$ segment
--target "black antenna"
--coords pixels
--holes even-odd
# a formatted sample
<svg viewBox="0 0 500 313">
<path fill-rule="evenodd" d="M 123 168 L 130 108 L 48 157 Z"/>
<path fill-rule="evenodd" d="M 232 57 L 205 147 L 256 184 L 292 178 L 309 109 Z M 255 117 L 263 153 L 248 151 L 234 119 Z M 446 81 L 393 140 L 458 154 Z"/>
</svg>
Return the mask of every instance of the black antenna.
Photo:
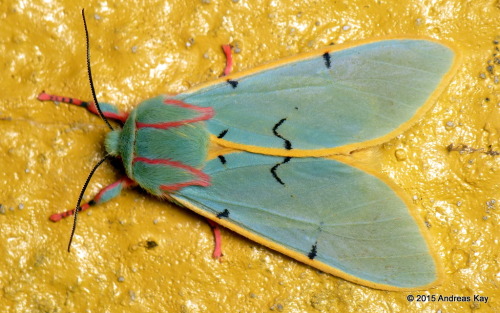
<svg viewBox="0 0 500 313">
<path fill-rule="evenodd" d="M 77 219 L 78 212 L 81 210 L 80 204 L 83 197 L 85 191 L 89 183 L 91 178 L 97 169 L 101 164 L 105 162 L 110 155 L 106 155 L 103 159 L 98 162 L 91 171 L 83 187 L 79 196 L 77 204 L 74 211 L 74 221 L 72 230 L 70 238 L 68 245 L 68 252 L 70 252 L 70 249 L 71 245 L 74 235 L 76 227 Z"/>
<path fill-rule="evenodd" d="M 86 40 L 87 60 L 87 67 L 89 80 L 93 98 L 95 104 L 97 108 L 98 112 L 100 116 L 105 122 L 110 129 L 113 130 L 113 128 L 102 112 L 98 102 L 97 99 L 93 82 L 92 77 L 90 61 L 90 51 L 89 38 L 86 21 L 85 16 L 84 9 L 82 9 L 82 14 L 85 31 Z"/>
<path fill-rule="evenodd" d="M 103 114 L 100 107 L 98 103 L 92 78 L 90 60 L 90 51 L 88 31 L 85 16 L 84 9 L 82 9 L 82 14 L 85 32 L 86 39 L 86 43 L 87 67 L 90 85 L 94 102 L 100 116 L 111 130 L 113 129 L 109 122 Z M 79 196 L 77 204 L 74 211 L 74 220 L 71 234 L 70 239 L 68 245 L 68 252 L 70 252 L 72 241 L 76 230 L 77 218 L 79 211 L 81 211 L 81 201 L 91 179 L 98 167 L 108 159 L 111 156 L 108 154 L 101 160 L 97 163 L 91 171 L 83 187 Z"/>
</svg>

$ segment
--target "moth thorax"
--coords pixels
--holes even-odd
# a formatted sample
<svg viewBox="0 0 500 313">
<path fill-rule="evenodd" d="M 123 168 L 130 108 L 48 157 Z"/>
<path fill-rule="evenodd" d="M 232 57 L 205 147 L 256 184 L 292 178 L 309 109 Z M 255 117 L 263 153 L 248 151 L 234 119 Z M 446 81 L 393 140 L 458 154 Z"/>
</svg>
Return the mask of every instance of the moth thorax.
<svg viewBox="0 0 500 313">
<path fill-rule="evenodd" d="M 119 154 L 119 142 L 122 130 L 113 130 L 106 135 L 105 144 L 106 151 L 111 155 L 114 156 L 118 156 Z"/>
</svg>

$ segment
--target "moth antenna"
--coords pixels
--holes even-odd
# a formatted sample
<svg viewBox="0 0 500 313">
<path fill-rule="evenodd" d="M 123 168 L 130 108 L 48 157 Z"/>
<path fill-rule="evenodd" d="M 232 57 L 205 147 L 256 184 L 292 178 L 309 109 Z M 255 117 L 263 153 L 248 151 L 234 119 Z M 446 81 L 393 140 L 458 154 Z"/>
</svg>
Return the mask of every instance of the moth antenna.
<svg viewBox="0 0 500 313">
<path fill-rule="evenodd" d="M 82 14 L 85 32 L 86 40 L 86 46 L 87 64 L 87 68 L 90 86 L 94 102 L 97 108 L 100 117 L 104 120 L 108 127 L 112 130 L 114 130 L 113 128 L 107 119 L 103 114 L 102 112 L 96 96 L 95 90 L 92 77 L 90 59 L 90 48 L 88 31 L 85 16 L 84 9 L 82 9 Z"/>
<path fill-rule="evenodd" d="M 80 205 L 85 191 L 87 188 L 90 181 L 90 180 L 99 166 L 107 160 L 110 156 L 109 154 L 97 163 L 91 171 L 83 187 L 79 196 L 77 204 L 74 211 L 74 220 L 69 242 L 68 245 L 68 252 L 70 252 L 70 249 L 76 228 L 77 221 L 77 217 L 78 213 L 81 209 Z"/>
</svg>

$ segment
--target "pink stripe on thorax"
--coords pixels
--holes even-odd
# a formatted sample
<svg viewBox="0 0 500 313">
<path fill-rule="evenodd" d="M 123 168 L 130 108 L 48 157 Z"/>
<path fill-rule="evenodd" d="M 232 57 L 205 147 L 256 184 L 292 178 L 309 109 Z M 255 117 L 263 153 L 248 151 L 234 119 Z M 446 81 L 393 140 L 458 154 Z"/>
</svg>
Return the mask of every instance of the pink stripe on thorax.
<svg viewBox="0 0 500 313">
<path fill-rule="evenodd" d="M 205 187 L 210 185 L 210 176 L 209 176 L 200 170 L 180 162 L 167 159 L 150 159 L 143 157 L 135 157 L 132 163 L 141 162 L 154 165 L 162 165 L 169 166 L 182 169 L 187 171 L 197 177 L 197 179 L 186 182 L 178 183 L 170 185 L 161 185 L 160 189 L 170 192 L 176 191 L 184 187 L 194 185 L 203 186 Z"/>
<path fill-rule="evenodd" d="M 168 105 L 173 105 L 191 110 L 196 111 L 201 114 L 197 117 L 193 118 L 184 120 L 168 122 L 152 123 L 146 123 L 136 122 L 136 127 L 139 128 L 147 127 L 161 129 L 168 129 L 168 128 L 181 126 L 185 124 L 197 122 L 210 119 L 214 116 L 214 110 L 210 107 L 201 107 L 189 104 L 184 102 L 180 100 L 172 99 L 167 99 L 163 102 Z"/>
</svg>

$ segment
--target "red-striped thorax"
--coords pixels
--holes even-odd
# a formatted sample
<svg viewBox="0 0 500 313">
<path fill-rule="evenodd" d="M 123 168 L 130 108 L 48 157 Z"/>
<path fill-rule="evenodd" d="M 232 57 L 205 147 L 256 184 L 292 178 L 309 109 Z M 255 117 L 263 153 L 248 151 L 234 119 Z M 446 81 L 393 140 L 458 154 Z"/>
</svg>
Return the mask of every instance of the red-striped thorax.
<svg viewBox="0 0 500 313">
<path fill-rule="evenodd" d="M 147 100 L 138 105 L 130 114 L 122 129 L 112 131 L 107 135 L 105 144 L 107 152 L 122 159 L 128 176 L 149 192 L 155 195 L 160 196 L 174 192 L 184 187 L 192 185 L 206 186 L 210 185 L 210 177 L 202 172 L 208 154 L 209 136 L 204 121 L 210 119 L 214 114 L 212 108 L 200 107 L 188 104 L 178 100 L 170 99 L 166 96 L 159 96 Z"/>
</svg>

